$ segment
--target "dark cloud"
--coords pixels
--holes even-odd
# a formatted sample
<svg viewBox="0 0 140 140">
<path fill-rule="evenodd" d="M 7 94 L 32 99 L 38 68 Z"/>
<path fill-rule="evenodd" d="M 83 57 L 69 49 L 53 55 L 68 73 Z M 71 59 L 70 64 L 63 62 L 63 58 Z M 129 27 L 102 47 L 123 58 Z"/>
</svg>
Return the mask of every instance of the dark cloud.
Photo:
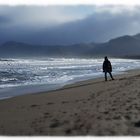
<svg viewBox="0 0 140 140">
<path fill-rule="evenodd" d="M 0 25 L 9 23 L 11 20 L 10 18 L 2 15 L 0 15 Z"/>
<path fill-rule="evenodd" d="M 0 16 L 0 23 L 7 23 L 9 26 L 0 27 L 1 33 L 0 32 L 1 39 L 0 37 L 0 42 L 4 42 L 10 40 L 20 41 L 27 42 L 34 44 L 52 44 L 50 45 L 59 44 L 71 44 L 85 42 L 103 42 L 115 37 L 128 34 L 130 35 L 135 34 L 140 32 L 140 7 L 121 7 L 117 6 L 113 7 L 109 6 L 98 7 L 92 6 L 85 6 L 90 12 L 86 14 L 82 17 L 83 16 L 79 14 L 84 12 L 82 6 L 74 7 L 75 13 L 80 7 L 79 13 L 76 13 L 75 17 L 74 12 L 71 12 L 70 9 L 73 9 L 71 5 L 67 11 L 69 18 L 65 12 L 67 8 L 66 6 L 60 8 L 54 7 L 53 6 L 53 10 L 49 6 L 49 11 L 55 11 L 52 15 L 47 13 L 50 17 L 45 19 L 38 17 L 43 14 L 45 15 L 44 11 L 38 11 L 38 16 L 35 16 L 33 11 L 39 9 L 36 7 L 32 9 L 32 8 L 28 11 L 24 8 L 25 13 L 20 10 L 20 14 L 15 12 L 21 9 L 18 6 L 18 10 L 14 9 L 14 14 L 12 13 L 12 9 L 6 14 L 10 17 L 4 16 Z M 46 23 L 42 25 L 41 21 Z M 25 15 L 29 13 L 28 17 Z M 55 13 L 57 17 L 55 18 Z M 5 11 L 7 11 L 6 9 L 5 7 Z"/>
<path fill-rule="evenodd" d="M 55 44 L 70 44 L 84 42 L 103 42 L 108 41 L 108 40 L 119 36 L 128 34 L 130 35 L 135 34 L 140 32 L 140 14 L 136 13 L 130 14 L 132 13 L 127 13 L 124 11 L 123 13 L 119 14 L 113 14 L 109 12 L 105 12 L 93 14 L 86 18 L 82 20 L 80 20 L 62 25 L 49 30 L 43 30 L 38 33 L 38 42 L 40 39 L 42 43 Z M 41 35 L 41 39 L 40 37 Z"/>
</svg>

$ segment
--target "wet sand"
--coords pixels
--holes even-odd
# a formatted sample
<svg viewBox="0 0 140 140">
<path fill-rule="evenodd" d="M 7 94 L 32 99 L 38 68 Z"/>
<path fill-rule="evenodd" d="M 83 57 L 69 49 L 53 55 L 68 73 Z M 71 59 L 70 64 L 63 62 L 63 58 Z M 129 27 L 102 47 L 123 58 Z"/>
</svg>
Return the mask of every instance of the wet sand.
<svg viewBox="0 0 140 140">
<path fill-rule="evenodd" d="M 82 136 L 86 135 L 95 136 L 123 136 L 140 135 L 140 70 L 133 70 L 120 75 L 115 76 L 115 80 L 104 81 L 104 78 L 100 78 L 76 83 L 71 85 L 65 86 L 64 88 L 46 93 L 33 94 L 20 96 L 9 99 L 1 100 L 0 103 L 0 135 L 28 135 L 63 136 Z"/>
</svg>

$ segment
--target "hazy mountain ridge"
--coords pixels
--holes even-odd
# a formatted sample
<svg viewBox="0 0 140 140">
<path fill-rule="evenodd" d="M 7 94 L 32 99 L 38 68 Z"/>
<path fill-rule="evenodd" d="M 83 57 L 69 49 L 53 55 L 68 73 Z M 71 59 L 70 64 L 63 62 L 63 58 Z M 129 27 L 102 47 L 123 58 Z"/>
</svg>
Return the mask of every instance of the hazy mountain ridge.
<svg viewBox="0 0 140 140">
<path fill-rule="evenodd" d="M 104 54 L 118 57 L 129 56 L 140 55 L 140 39 L 136 38 L 132 36 L 121 36 L 123 37 L 119 37 L 115 39 L 113 39 L 106 43 L 102 44 L 101 44 L 95 48 L 97 52 L 97 54 Z"/>
<path fill-rule="evenodd" d="M 127 35 L 116 38 L 109 41 L 105 43 L 101 43 L 97 44 L 93 42 L 94 43 L 85 43 L 69 45 L 57 45 L 53 46 L 43 45 L 33 45 L 20 42 L 12 41 L 5 42 L 5 43 L 0 46 L 0 56 L 3 57 L 23 57 L 38 56 L 65 57 L 97 57 L 107 55 L 117 57 L 129 57 L 135 56 L 139 57 L 140 55 L 140 34 L 136 34 L 138 35 L 131 36 Z"/>
</svg>

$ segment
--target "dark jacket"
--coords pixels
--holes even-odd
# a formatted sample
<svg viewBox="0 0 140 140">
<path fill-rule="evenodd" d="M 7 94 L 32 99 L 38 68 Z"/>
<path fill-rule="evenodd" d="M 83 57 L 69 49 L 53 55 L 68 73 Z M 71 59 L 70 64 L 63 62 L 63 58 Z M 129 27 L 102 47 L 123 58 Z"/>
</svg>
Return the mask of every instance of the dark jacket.
<svg viewBox="0 0 140 140">
<path fill-rule="evenodd" d="M 103 72 L 112 72 L 112 68 L 111 63 L 109 60 L 105 60 L 103 63 Z"/>
</svg>

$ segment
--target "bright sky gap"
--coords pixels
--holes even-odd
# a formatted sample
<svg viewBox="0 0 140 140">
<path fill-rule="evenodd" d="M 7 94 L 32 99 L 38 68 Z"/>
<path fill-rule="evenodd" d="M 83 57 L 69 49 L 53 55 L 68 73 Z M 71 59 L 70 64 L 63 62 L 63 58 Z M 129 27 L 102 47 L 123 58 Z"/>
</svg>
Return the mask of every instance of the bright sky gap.
<svg viewBox="0 0 140 140">
<path fill-rule="evenodd" d="M 132 5 L 130 6 L 135 5 L 140 5 L 140 0 L 0 0 L 0 5 L 64 5 L 68 4 L 69 5 L 82 4 L 86 4 L 101 5 Z"/>
</svg>

